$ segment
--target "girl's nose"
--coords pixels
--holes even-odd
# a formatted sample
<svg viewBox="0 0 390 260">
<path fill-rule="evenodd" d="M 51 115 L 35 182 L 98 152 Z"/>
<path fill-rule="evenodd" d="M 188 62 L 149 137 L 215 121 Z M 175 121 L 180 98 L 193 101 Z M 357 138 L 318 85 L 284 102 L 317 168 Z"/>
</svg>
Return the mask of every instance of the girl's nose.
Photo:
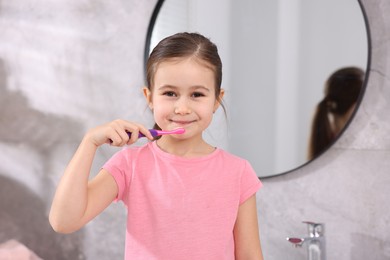
<svg viewBox="0 0 390 260">
<path fill-rule="evenodd" d="M 174 112 L 177 114 L 187 114 L 191 113 L 191 111 L 188 100 L 184 99 L 179 99 L 175 104 Z"/>
</svg>

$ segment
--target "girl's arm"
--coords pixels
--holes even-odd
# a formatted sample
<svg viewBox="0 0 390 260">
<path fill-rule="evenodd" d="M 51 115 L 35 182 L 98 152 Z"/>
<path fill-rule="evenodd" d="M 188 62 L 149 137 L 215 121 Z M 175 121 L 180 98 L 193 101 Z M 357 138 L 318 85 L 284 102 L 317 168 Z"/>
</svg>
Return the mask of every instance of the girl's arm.
<svg viewBox="0 0 390 260">
<path fill-rule="evenodd" d="M 49 216 L 50 223 L 55 231 L 62 233 L 70 233 L 76 231 L 82 227 L 90 220 L 98 214 L 112 202 L 117 193 L 117 187 L 115 181 L 112 176 L 103 170 L 88 184 L 89 175 L 93 159 L 97 148 L 94 144 L 90 142 L 87 135 L 82 141 L 79 147 L 65 171 L 57 188 L 52 204 Z"/>
<path fill-rule="evenodd" d="M 256 199 L 256 195 L 254 195 L 240 205 L 237 218 L 234 229 L 235 251 L 235 260 L 263 260 L 263 257 L 260 243 L 258 223 L 257 214 Z"/>
<path fill-rule="evenodd" d="M 99 146 L 105 143 L 109 143 L 114 146 L 121 146 L 134 143 L 138 138 L 138 132 L 140 131 L 150 139 L 153 139 L 149 131 L 141 125 L 122 120 L 116 120 L 112 122 L 93 129 L 87 132 L 66 169 L 56 191 L 52 204 L 49 216 L 50 223 L 55 231 L 62 233 L 70 233 L 78 230 L 106 208 L 114 199 L 118 192 L 118 187 L 113 177 L 106 170 L 102 169 L 96 177 L 89 181 L 89 176 L 94 157 Z M 131 138 L 127 135 L 126 131 L 132 132 Z"/>
</svg>

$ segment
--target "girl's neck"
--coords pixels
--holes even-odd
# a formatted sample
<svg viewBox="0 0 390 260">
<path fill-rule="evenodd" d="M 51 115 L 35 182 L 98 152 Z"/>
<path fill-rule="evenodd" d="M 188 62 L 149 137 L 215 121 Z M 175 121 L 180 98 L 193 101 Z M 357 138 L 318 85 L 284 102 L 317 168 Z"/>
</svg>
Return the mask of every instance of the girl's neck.
<svg viewBox="0 0 390 260">
<path fill-rule="evenodd" d="M 199 157 L 207 155 L 213 152 L 216 148 L 205 142 L 202 138 L 196 139 L 190 139 L 182 140 L 168 136 L 163 136 L 155 142 L 159 148 L 165 152 L 182 157 L 189 158 Z"/>
</svg>

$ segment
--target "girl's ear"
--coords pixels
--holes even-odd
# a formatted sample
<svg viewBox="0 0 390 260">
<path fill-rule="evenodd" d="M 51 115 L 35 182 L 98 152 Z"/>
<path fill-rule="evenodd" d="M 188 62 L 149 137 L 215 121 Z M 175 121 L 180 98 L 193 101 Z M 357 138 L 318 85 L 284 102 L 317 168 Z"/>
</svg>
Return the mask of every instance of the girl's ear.
<svg viewBox="0 0 390 260">
<path fill-rule="evenodd" d="M 146 99 L 146 101 L 150 109 L 152 110 L 153 108 L 151 90 L 150 92 L 149 88 L 145 87 L 143 87 L 143 93 Z"/>
<path fill-rule="evenodd" d="M 223 97 L 225 93 L 225 90 L 221 88 L 220 91 L 219 95 L 216 99 L 216 101 L 214 107 L 214 114 L 218 108 L 221 104 Z"/>
</svg>

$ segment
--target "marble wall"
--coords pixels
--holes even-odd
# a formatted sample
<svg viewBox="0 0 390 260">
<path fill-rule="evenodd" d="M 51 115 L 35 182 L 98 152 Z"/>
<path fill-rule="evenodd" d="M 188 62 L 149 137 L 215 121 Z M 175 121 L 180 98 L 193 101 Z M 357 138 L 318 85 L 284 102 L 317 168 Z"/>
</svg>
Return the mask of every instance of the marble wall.
<svg viewBox="0 0 390 260">
<path fill-rule="evenodd" d="M 119 259 L 123 257 L 125 214 L 122 204 L 114 204 L 84 228 L 72 235 L 58 235 L 51 230 L 46 220 L 53 192 L 62 172 L 86 129 L 115 118 L 130 118 L 149 125 L 151 119 L 146 109 L 140 88 L 143 84 L 143 50 L 147 26 L 156 0 L 130 0 L 126 1 L 76 0 L 39 1 L 35 0 L 0 0 L 0 235 L 0 243 L 12 238 L 19 240 L 45 259 Z M 368 16 L 372 40 L 372 61 L 366 93 L 354 119 L 345 133 L 330 150 L 311 163 L 289 174 L 263 180 L 265 186 L 258 194 L 259 220 L 265 259 L 306 259 L 306 248 L 294 248 L 285 240 L 286 236 L 304 236 L 307 230 L 301 222 L 307 220 L 325 222 L 328 259 L 378 260 L 390 259 L 390 204 L 387 200 L 390 194 L 390 139 L 389 135 L 390 121 L 389 54 L 390 18 L 384 14 L 390 13 L 390 2 L 386 0 L 362 0 Z M 115 150 L 104 147 L 98 152 L 93 171 L 97 171 L 102 163 L 113 154 Z"/>
<path fill-rule="evenodd" d="M 57 234 L 52 231 L 47 220 L 48 211 L 55 188 L 66 165 L 86 130 L 91 127 L 118 118 L 129 118 L 147 124 L 151 119 L 141 91 L 143 84 L 143 51 L 148 23 L 156 1 L 152 0 L 135 1 L 69 0 L 48 1 L 24 0 L 0 0 L 0 187 L 0 244 L 9 239 L 17 239 L 45 259 L 123 259 L 125 227 L 125 211 L 122 204 L 114 204 L 82 230 L 70 236 Z M 98 151 L 93 171 L 97 172 L 100 167 L 116 150 L 104 147 Z"/>
</svg>

